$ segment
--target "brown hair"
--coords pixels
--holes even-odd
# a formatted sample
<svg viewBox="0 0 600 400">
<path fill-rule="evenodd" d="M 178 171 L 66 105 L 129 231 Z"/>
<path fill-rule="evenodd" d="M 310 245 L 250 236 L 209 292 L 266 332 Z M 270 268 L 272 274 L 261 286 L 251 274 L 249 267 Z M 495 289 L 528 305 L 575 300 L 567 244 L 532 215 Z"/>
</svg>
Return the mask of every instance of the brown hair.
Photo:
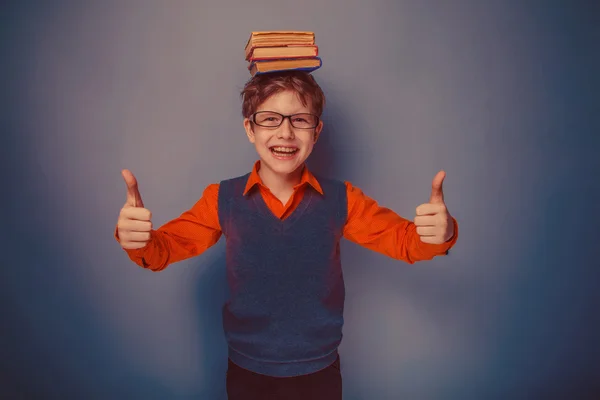
<svg viewBox="0 0 600 400">
<path fill-rule="evenodd" d="M 256 111 L 259 106 L 271 96 L 280 92 L 287 90 L 295 91 L 298 95 L 304 106 L 310 105 L 313 113 L 320 117 L 323 111 L 325 104 L 325 97 L 322 90 L 312 75 L 303 71 L 283 71 L 263 74 L 257 74 L 248 81 L 240 94 L 242 99 L 242 114 L 244 118 L 248 118 Z"/>
</svg>

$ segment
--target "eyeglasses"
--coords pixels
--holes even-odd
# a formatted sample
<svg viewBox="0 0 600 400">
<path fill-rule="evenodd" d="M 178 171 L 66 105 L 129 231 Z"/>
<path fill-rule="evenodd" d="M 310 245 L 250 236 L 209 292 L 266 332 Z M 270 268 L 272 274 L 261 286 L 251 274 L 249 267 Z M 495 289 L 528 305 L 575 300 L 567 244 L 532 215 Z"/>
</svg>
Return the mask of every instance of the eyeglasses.
<svg viewBox="0 0 600 400">
<path fill-rule="evenodd" d="M 279 113 L 268 111 L 262 111 L 252 114 L 252 121 L 257 125 L 263 127 L 275 128 L 280 126 L 287 117 L 293 127 L 299 129 L 313 129 L 317 127 L 319 123 L 319 117 L 309 113 L 301 113 L 290 115 L 283 115 Z"/>
</svg>

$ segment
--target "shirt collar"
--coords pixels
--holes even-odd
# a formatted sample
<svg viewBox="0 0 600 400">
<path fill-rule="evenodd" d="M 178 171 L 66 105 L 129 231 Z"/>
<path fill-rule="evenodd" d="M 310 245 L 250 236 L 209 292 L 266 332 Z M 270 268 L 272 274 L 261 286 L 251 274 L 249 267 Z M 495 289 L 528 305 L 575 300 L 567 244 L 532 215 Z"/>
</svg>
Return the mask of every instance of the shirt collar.
<svg viewBox="0 0 600 400">
<path fill-rule="evenodd" d="M 322 189 L 320 185 L 314 175 L 309 171 L 307 166 L 304 165 L 301 177 L 300 183 L 294 186 L 294 190 L 295 190 L 303 185 L 307 184 L 313 187 L 316 191 L 322 195 L 324 194 Z M 260 159 L 254 165 L 246 184 L 245 190 L 244 190 L 243 194 L 245 197 L 253 187 L 257 185 L 264 186 L 258 172 L 260 168 Z"/>
</svg>

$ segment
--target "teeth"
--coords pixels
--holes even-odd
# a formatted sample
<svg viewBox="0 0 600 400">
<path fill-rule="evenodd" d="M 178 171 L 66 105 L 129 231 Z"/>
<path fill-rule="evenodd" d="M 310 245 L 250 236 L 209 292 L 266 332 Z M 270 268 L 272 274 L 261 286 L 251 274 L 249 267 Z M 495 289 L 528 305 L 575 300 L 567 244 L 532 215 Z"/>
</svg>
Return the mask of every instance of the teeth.
<svg viewBox="0 0 600 400">
<path fill-rule="evenodd" d="M 298 149 L 293 148 L 279 147 L 273 147 L 272 150 L 279 152 L 293 153 Z"/>
</svg>

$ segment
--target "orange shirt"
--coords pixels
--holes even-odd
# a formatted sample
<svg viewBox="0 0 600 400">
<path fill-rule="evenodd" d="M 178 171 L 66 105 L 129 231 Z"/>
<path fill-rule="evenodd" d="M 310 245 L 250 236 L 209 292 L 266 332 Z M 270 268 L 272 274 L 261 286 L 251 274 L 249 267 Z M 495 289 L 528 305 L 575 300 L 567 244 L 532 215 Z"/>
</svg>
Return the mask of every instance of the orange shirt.
<svg viewBox="0 0 600 400">
<path fill-rule="evenodd" d="M 358 188 L 345 181 L 347 192 L 347 221 L 342 234 L 345 238 L 366 248 L 412 264 L 417 261 L 428 260 L 436 256 L 443 255 L 453 246 L 458 237 L 458 223 L 454 220 L 454 236 L 450 241 L 437 245 L 422 243 L 416 231 L 416 227 L 413 222 L 398 215 L 390 209 L 379 206 L 376 201 L 367 196 Z M 196 256 L 218 242 L 222 234 L 218 216 L 218 196 L 219 184 L 211 184 L 204 191 L 202 196 L 191 209 L 151 232 L 151 239 L 145 247 L 140 249 L 126 250 L 131 260 L 140 266 L 156 271 L 162 270 L 170 264 Z M 257 186 L 268 207 L 277 217 L 284 219 L 292 213 L 302 200 L 307 185 L 311 186 L 323 195 L 321 187 L 315 177 L 304 167 L 300 183 L 295 186 L 292 195 L 285 205 L 281 203 L 262 182 L 258 172 L 261 161 L 257 161 L 248 179 L 244 194 Z M 115 236 L 118 241 L 118 235 L 116 231 Z"/>
</svg>

